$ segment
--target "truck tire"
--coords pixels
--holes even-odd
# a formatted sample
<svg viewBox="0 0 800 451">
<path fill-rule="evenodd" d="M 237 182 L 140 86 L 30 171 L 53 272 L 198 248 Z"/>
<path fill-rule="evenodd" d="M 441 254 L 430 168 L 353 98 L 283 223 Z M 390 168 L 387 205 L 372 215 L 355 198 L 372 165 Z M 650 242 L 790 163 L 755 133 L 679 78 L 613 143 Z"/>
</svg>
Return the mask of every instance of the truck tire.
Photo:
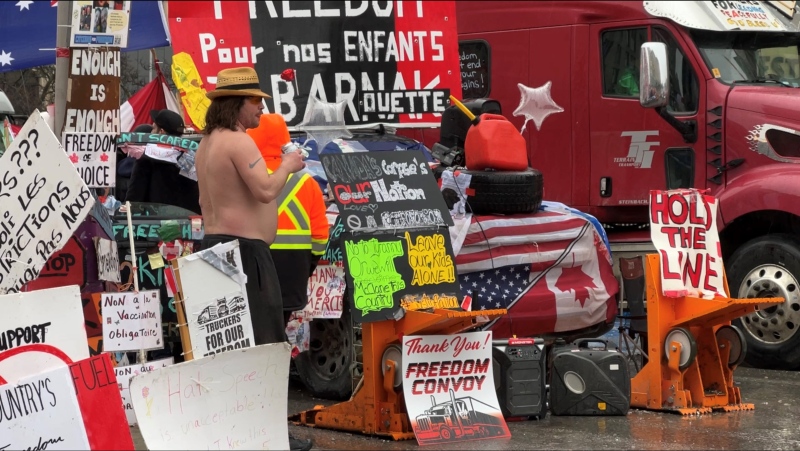
<svg viewBox="0 0 800 451">
<path fill-rule="evenodd" d="M 726 268 L 731 296 L 736 298 L 781 297 L 785 299 L 784 304 L 778 304 L 734 320 L 733 322 L 744 334 L 747 346 L 746 362 L 754 367 L 791 370 L 800 367 L 800 240 L 791 235 L 775 234 L 754 239 L 746 243 L 736 250 L 729 260 Z"/>
<path fill-rule="evenodd" d="M 341 317 L 337 319 L 315 319 L 310 322 L 309 350 L 298 355 L 294 360 L 299 378 L 312 396 L 325 399 L 336 400 L 345 400 L 349 398 L 352 392 L 352 378 L 350 369 L 353 355 L 353 333 L 349 308 L 345 307 Z"/>
<path fill-rule="evenodd" d="M 501 214 L 528 213 L 537 211 L 541 205 L 543 194 L 543 177 L 540 171 L 529 167 L 526 171 L 462 171 L 472 176 L 470 187 L 475 192 L 467 198 L 467 210 L 477 214 Z"/>
</svg>

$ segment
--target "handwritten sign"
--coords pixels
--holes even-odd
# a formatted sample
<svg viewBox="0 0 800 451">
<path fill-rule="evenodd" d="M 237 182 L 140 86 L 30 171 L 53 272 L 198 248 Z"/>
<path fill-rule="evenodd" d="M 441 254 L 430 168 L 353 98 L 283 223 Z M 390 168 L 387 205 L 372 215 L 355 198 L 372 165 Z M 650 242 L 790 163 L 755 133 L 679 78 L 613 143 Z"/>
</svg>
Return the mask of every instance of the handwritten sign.
<svg viewBox="0 0 800 451">
<path fill-rule="evenodd" d="M 161 319 L 161 306 L 158 289 L 150 291 L 110 293 L 103 293 L 101 303 L 103 327 L 104 351 L 108 352 L 117 351 L 133 351 L 145 349 L 160 349 L 164 347 Z"/>
<path fill-rule="evenodd" d="M 64 133 L 62 141 L 66 152 L 70 160 L 75 166 L 85 183 L 90 187 L 114 187 L 116 178 L 116 158 L 115 135 L 108 133 Z"/>
<path fill-rule="evenodd" d="M 344 268 L 339 266 L 325 265 L 317 266 L 309 279 L 308 286 L 308 303 L 304 310 L 305 318 L 340 318 L 342 313 L 345 284 Z"/>
<path fill-rule="evenodd" d="M 54 368 L 23 379 L 14 384 L 0 386 L 0 404 L 4 413 L 0 419 L 0 449 L 71 450 L 77 449 L 106 450 L 134 450 L 131 435 L 122 410 L 120 397 L 109 355 L 103 355 Z"/>
<path fill-rule="evenodd" d="M 343 224 L 341 215 L 337 215 L 329 232 L 329 238 L 326 244 L 326 248 L 324 253 L 320 260 L 332 264 L 338 264 L 342 262 L 341 237 L 345 229 Z"/>
<path fill-rule="evenodd" d="M 703 2 L 716 18 L 722 23 L 724 27 L 730 30 L 756 30 L 779 31 L 785 30 L 785 27 L 776 18 L 761 2 L 743 1 L 712 1 L 710 2 Z"/>
<path fill-rule="evenodd" d="M 127 47 L 131 5 L 132 1 L 108 1 L 104 2 L 92 1 L 73 1 L 72 6 L 72 23 L 69 47 L 108 46 Z"/>
<path fill-rule="evenodd" d="M 462 88 L 462 94 L 464 99 L 474 99 L 488 97 L 491 89 L 490 80 L 490 48 L 488 42 L 481 40 L 459 41 L 459 54 Z"/>
<path fill-rule="evenodd" d="M 19 291 L 20 287 L 36 278 L 50 256 L 64 246 L 94 205 L 94 198 L 66 156 L 58 141 L 39 113 L 35 111 L 29 118 L 10 147 L 0 159 L 0 237 L 0 294 Z"/>
<path fill-rule="evenodd" d="M 651 238 L 660 255 L 661 279 L 663 294 L 670 297 L 697 296 L 712 300 L 715 295 L 726 296 L 724 288 L 724 270 L 716 221 L 717 209 L 717 201 L 713 196 L 702 194 L 696 190 L 650 191 L 650 210 Z"/>
<path fill-rule="evenodd" d="M 194 140 L 177 136 L 158 134 L 131 132 L 120 133 L 117 143 L 118 145 L 127 143 L 136 144 L 157 144 L 177 148 L 186 151 L 196 152 L 199 146 L 199 142 Z"/>
<path fill-rule="evenodd" d="M 94 237 L 93 240 L 95 245 L 95 249 L 97 257 L 98 277 L 99 280 L 115 282 L 120 284 L 120 267 L 117 242 L 98 237 Z"/>
<path fill-rule="evenodd" d="M 85 331 L 83 310 L 79 287 L 74 285 L 9 295 L 0 296 L 0 308 L 4 313 L 0 318 L 0 359 L 7 352 L 19 352 L 18 348 L 33 345 L 50 345 L 58 349 L 73 361 L 84 359 L 89 357 Z M 26 352 L 3 360 L 0 364 L 0 376 L 10 383 L 14 383 L 23 377 L 63 365 L 63 361 L 51 354 L 39 352 Z"/>
<path fill-rule="evenodd" d="M 216 83 L 216 75 L 222 69 L 245 66 L 254 67 L 271 98 L 266 101 L 269 111 L 283 115 L 288 125 L 298 125 L 305 117 L 310 98 L 314 96 L 327 102 L 345 102 L 344 117 L 347 124 L 367 123 L 376 120 L 383 122 L 440 122 L 438 116 L 447 106 L 448 93 L 460 93 L 455 2 L 372 2 L 333 4 L 290 2 L 223 2 L 202 1 L 189 3 L 174 2 L 169 9 L 169 25 L 175 54 L 184 52 L 197 68 L 197 76 L 190 79 L 191 84 L 211 91 Z M 281 73 L 291 68 L 286 76 Z"/>
<path fill-rule="evenodd" d="M 120 133 L 120 77 L 121 71 L 120 52 L 119 48 L 86 48 L 71 50 L 69 81 L 70 87 L 67 97 L 64 133 L 109 133 L 115 135 Z"/>
<path fill-rule="evenodd" d="M 350 231 L 365 230 L 391 230 L 420 227 L 453 226 L 453 221 L 441 192 L 424 156 L 419 150 L 398 152 L 367 152 L 319 155 L 328 179 L 329 188 L 333 193 L 346 229 Z"/>
<path fill-rule="evenodd" d="M 357 321 L 370 322 L 402 317 L 402 310 L 419 310 L 433 308 L 459 308 L 457 274 L 448 229 L 435 230 L 394 233 L 374 233 L 356 236 L 351 233 L 345 233 L 342 239 L 344 252 L 345 270 L 349 296 L 354 317 Z"/>
<path fill-rule="evenodd" d="M 116 379 L 119 387 L 123 405 L 128 425 L 133 425 L 137 424 L 130 391 L 130 379 L 134 376 L 154 371 L 154 370 L 167 367 L 173 364 L 173 358 L 162 359 L 141 364 L 125 366 L 118 366 L 114 368 Z"/>
<path fill-rule="evenodd" d="M 424 445 L 490 438 L 509 438 L 510 433 L 500 410 L 493 379 L 491 331 L 449 335 L 403 336 L 402 364 L 403 390 L 410 421 L 419 445 Z"/>
<path fill-rule="evenodd" d="M 287 417 L 290 352 L 288 343 L 276 343 L 228 352 L 208 358 L 197 359 L 134 376 L 131 380 L 130 388 L 135 414 L 147 448 L 163 450 L 208 449 L 289 449 Z"/>
</svg>

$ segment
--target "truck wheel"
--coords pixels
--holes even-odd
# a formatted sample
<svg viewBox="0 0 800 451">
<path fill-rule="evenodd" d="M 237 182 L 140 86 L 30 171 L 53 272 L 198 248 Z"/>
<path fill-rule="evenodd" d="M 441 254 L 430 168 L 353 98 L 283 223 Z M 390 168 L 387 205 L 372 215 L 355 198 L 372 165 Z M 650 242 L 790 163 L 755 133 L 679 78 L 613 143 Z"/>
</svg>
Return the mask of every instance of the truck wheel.
<svg viewBox="0 0 800 451">
<path fill-rule="evenodd" d="M 727 265 L 728 280 L 732 298 L 753 298 L 784 297 L 785 303 L 768 307 L 732 321 L 744 333 L 747 344 L 747 354 L 745 360 L 750 365 L 761 368 L 784 369 L 794 369 L 800 367 L 800 291 L 800 240 L 790 235 L 776 234 L 762 237 L 749 241 L 734 252 Z"/>
<path fill-rule="evenodd" d="M 453 435 L 452 430 L 447 427 L 442 427 L 440 431 L 440 436 L 442 440 L 448 441 L 452 439 Z"/>
<path fill-rule="evenodd" d="M 350 317 L 349 308 L 345 308 L 340 319 L 315 319 L 310 322 L 309 350 L 298 355 L 294 360 L 299 377 L 312 396 L 325 399 L 338 400 L 345 400 L 349 398 L 352 391 L 352 379 L 350 370 L 352 359 L 353 332 Z"/>
<path fill-rule="evenodd" d="M 541 172 L 530 167 L 526 171 L 461 171 L 472 176 L 470 185 L 470 189 L 474 190 L 474 195 L 468 196 L 467 201 L 467 210 L 477 214 L 490 214 L 494 213 L 507 214 L 536 212 L 541 205 L 543 194 L 543 177 Z"/>
</svg>

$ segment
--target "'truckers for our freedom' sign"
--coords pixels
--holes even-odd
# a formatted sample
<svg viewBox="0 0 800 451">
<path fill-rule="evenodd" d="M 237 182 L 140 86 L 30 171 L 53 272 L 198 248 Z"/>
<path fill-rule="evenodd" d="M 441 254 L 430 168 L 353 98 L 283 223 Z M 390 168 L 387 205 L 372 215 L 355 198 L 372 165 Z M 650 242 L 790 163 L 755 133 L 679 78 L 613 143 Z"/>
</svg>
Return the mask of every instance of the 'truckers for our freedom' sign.
<svg viewBox="0 0 800 451">
<path fill-rule="evenodd" d="M 663 294 L 670 297 L 695 296 L 711 299 L 716 295 L 726 297 L 724 286 L 724 269 L 716 221 L 717 201 L 713 196 L 703 194 L 696 189 L 687 190 L 651 191 L 650 204 L 651 238 L 660 255 L 660 269 Z"/>
</svg>

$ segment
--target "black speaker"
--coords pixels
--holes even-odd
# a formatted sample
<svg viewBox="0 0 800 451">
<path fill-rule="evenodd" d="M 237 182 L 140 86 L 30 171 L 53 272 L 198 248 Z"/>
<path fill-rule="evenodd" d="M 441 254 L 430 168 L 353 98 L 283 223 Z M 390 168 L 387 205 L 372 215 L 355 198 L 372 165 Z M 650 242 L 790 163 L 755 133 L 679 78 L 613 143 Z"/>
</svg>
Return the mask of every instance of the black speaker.
<svg viewBox="0 0 800 451">
<path fill-rule="evenodd" d="M 540 339 L 517 339 L 494 340 L 492 353 L 493 359 L 494 382 L 501 411 L 505 417 L 529 416 L 543 418 L 546 414 L 546 405 L 545 369 L 546 363 L 544 341 Z"/>
<path fill-rule="evenodd" d="M 456 105 L 450 105 L 442 114 L 440 132 L 440 139 L 439 143 L 448 148 L 457 147 L 464 147 L 467 132 L 472 123 L 469 119 Z M 485 113 L 502 114 L 500 103 L 494 99 L 482 98 L 463 102 L 464 106 L 468 108 L 475 116 Z"/>
</svg>

